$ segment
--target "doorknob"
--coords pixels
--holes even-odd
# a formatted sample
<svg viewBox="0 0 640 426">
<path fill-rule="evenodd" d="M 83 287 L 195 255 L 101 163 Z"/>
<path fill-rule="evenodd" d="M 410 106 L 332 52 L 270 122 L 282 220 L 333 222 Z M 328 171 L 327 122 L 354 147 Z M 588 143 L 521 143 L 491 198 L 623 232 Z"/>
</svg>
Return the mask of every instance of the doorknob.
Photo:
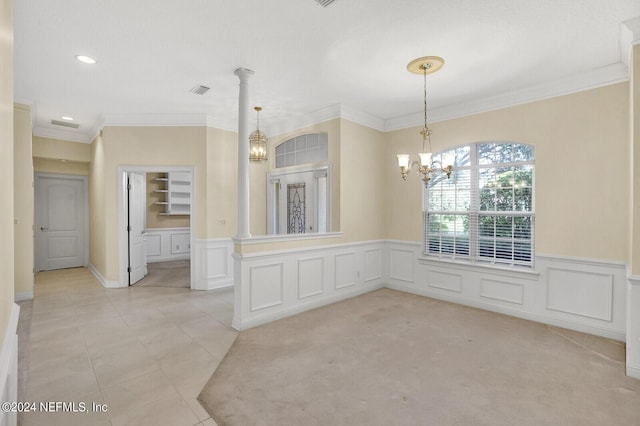
<svg viewBox="0 0 640 426">
<path fill-rule="evenodd" d="M 41 231 L 47 231 L 50 229 L 47 227 L 41 227 L 43 226 L 40 227 Z"/>
</svg>

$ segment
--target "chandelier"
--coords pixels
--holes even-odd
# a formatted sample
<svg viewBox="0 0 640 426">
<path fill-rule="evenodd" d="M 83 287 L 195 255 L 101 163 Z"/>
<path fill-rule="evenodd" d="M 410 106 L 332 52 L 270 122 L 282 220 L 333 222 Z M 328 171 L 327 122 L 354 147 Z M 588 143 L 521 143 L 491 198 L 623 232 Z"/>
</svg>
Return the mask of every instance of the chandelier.
<svg viewBox="0 0 640 426">
<path fill-rule="evenodd" d="M 407 70 L 412 73 L 424 75 L 424 126 L 420 133 L 423 139 L 422 150 L 418 155 L 420 160 L 411 163 L 410 154 L 398 154 L 397 158 L 403 180 L 406 180 L 409 169 L 414 165 L 418 166 L 418 172 L 426 185 L 433 174 L 439 171 L 446 174 L 449 179 L 452 170 L 452 166 L 454 159 L 450 154 L 444 155 L 440 161 L 433 161 L 431 143 L 430 137 L 433 132 L 428 128 L 427 117 L 427 103 L 426 76 L 437 71 L 444 65 L 444 61 L 441 57 L 433 56 L 426 56 L 411 61 L 407 66 Z M 425 150 L 428 144 L 428 151 Z"/>
<path fill-rule="evenodd" d="M 260 131 L 259 126 L 259 114 L 262 108 L 257 105 L 254 109 L 257 114 L 257 129 L 250 134 L 249 139 L 249 147 L 250 149 L 249 160 L 253 162 L 261 162 L 267 160 L 267 138 L 264 132 Z"/>
</svg>

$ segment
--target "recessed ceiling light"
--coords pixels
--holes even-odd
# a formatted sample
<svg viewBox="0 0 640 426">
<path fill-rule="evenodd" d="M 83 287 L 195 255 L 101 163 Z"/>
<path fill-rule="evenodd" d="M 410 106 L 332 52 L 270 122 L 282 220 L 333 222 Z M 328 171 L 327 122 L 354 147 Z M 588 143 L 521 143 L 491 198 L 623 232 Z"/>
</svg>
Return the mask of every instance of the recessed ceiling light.
<svg viewBox="0 0 640 426">
<path fill-rule="evenodd" d="M 84 63 L 91 64 L 95 64 L 96 62 L 97 61 L 93 58 L 88 56 L 82 55 L 76 55 L 76 59 Z"/>
<path fill-rule="evenodd" d="M 65 116 L 60 117 L 64 120 L 68 121 L 72 121 L 75 119 L 71 118 L 73 117 Z"/>
</svg>

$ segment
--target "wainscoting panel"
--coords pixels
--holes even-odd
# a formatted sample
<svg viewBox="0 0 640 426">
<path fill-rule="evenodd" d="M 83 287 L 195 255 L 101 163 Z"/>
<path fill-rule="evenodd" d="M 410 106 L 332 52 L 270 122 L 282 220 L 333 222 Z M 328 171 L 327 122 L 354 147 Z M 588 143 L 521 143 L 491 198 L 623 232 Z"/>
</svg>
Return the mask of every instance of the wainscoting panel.
<svg viewBox="0 0 640 426">
<path fill-rule="evenodd" d="M 415 251 L 402 248 L 398 248 L 391 246 L 389 253 L 390 258 L 389 261 L 389 278 L 410 283 L 414 283 L 415 281 L 414 273 L 415 259 Z"/>
<path fill-rule="evenodd" d="M 384 278 L 382 261 L 374 262 L 377 256 L 381 258 L 384 251 L 384 244 L 380 240 L 355 243 L 244 254 L 233 253 L 236 289 L 234 312 L 233 327 L 240 330 L 252 327 L 374 290 L 382 287 Z M 236 244 L 242 244 L 243 240 L 237 240 Z"/>
<path fill-rule="evenodd" d="M 340 289 L 355 285 L 357 280 L 356 261 L 355 262 L 356 256 L 354 251 L 350 253 L 335 254 L 335 288 Z"/>
<path fill-rule="evenodd" d="M 156 259 L 162 257 L 162 238 L 160 234 L 147 234 L 146 238 L 147 250 L 147 257 L 152 259 Z"/>
<path fill-rule="evenodd" d="M 233 241 L 229 238 L 225 239 L 197 239 L 194 243 L 195 245 L 194 258 L 192 262 L 192 276 L 195 277 L 195 282 L 191 284 L 193 289 L 202 290 L 208 290 L 225 287 L 233 286 Z"/>
<path fill-rule="evenodd" d="M 5 336 L 0 349 L 0 402 L 18 402 L 18 387 L 17 383 L 18 373 L 18 341 L 17 330 L 20 307 L 16 304 L 12 304 L 12 310 Z M 17 412 L 2 410 L 0 413 L 0 425 L 17 425 Z"/>
<path fill-rule="evenodd" d="M 523 305 L 524 293 L 523 285 L 509 282 L 491 279 L 486 279 L 482 278 L 480 282 L 480 296 L 486 298 Z"/>
<path fill-rule="evenodd" d="M 147 254 L 147 262 L 150 263 L 177 260 L 190 259 L 190 228 L 150 228 L 145 230 L 146 234 Z"/>
<path fill-rule="evenodd" d="M 364 269 L 364 282 L 380 279 L 382 278 L 382 250 L 378 249 L 374 249 L 372 250 L 365 250 L 364 253 L 365 258 L 364 259 L 365 264 Z"/>
<path fill-rule="evenodd" d="M 568 269 L 549 268 L 547 275 L 547 308 L 558 311 L 573 314 L 609 321 L 612 320 L 613 274 L 597 274 Z"/>
<path fill-rule="evenodd" d="M 280 262 L 271 264 L 250 267 L 250 311 L 255 311 L 283 304 L 283 291 L 284 279 L 283 274 L 284 268 L 284 264 Z"/>
<path fill-rule="evenodd" d="M 384 279 L 385 285 L 390 288 L 476 307 L 622 341 L 626 339 L 626 293 L 627 281 L 625 265 L 621 262 L 543 255 L 536 256 L 535 270 L 518 270 L 427 258 L 422 253 L 421 243 L 388 240 L 384 242 L 388 255 L 384 261 L 389 263 L 383 268 L 387 273 Z"/>
<path fill-rule="evenodd" d="M 301 299 L 322 294 L 324 291 L 324 257 L 313 257 L 315 258 L 299 259 L 298 262 L 298 299 Z"/>
<path fill-rule="evenodd" d="M 450 291 L 460 293 L 462 292 L 463 284 L 463 278 L 461 274 L 445 272 L 435 270 L 431 270 L 428 276 L 428 286 L 431 287 Z"/>
</svg>

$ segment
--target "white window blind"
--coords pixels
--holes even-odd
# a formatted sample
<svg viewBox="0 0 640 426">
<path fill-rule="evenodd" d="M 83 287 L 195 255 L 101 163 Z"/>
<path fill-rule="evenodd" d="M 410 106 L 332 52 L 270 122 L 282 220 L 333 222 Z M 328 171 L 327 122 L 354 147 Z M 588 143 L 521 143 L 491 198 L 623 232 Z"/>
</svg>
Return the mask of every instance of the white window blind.
<svg viewBox="0 0 640 426">
<path fill-rule="evenodd" d="M 503 266 L 532 267 L 534 258 L 534 151 L 532 145 L 509 143 L 479 143 L 458 147 L 448 151 L 455 153 L 454 169 L 449 179 L 443 174 L 436 174 L 425 188 L 423 214 L 425 255 L 477 263 L 489 263 Z M 439 162 L 443 152 L 433 158 Z"/>
</svg>

